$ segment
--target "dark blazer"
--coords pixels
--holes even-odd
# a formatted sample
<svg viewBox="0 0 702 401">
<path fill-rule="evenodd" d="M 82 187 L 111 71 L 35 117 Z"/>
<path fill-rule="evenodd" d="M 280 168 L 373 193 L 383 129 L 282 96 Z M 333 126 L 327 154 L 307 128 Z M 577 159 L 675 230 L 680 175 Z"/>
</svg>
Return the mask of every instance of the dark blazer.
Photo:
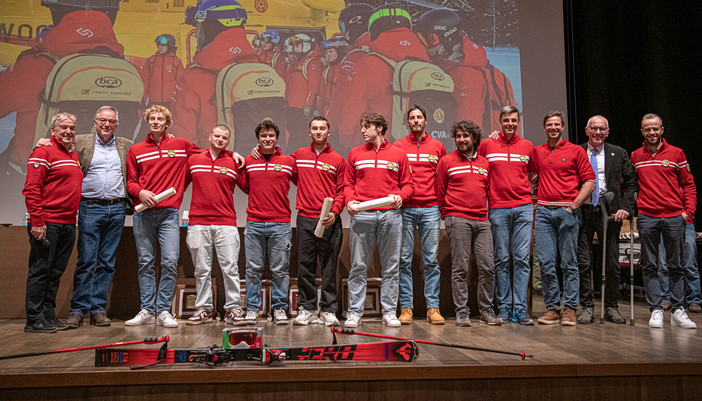
<svg viewBox="0 0 702 401">
<path fill-rule="evenodd" d="M 634 209 L 634 194 L 638 189 L 634 168 L 629 159 L 628 153 L 621 147 L 605 142 L 604 146 L 605 158 L 605 179 L 607 190 L 615 195 L 613 199 L 609 204 L 609 212 L 613 213 L 620 209 L 627 211 L 631 215 L 633 215 Z M 580 144 L 587 151 L 588 143 Z M 588 158 L 590 158 L 590 153 L 587 153 Z"/>
<path fill-rule="evenodd" d="M 75 146 L 74 150 L 78 153 L 80 165 L 84 176 L 86 176 L 94 153 L 95 147 L 96 133 L 94 132 L 90 134 L 76 135 L 75 140 Z M 126 193 L 126 185 L 127 174 L 126 159 L 127 153 L 133 142 L 127 138 L 115 137 L 115 141 L 120 161 L 124 184 Z M 133 201 L 130 195 L 127 194 L 128 201 L 126 206 L 128 211 L 133 210 Z"/>
</svg>

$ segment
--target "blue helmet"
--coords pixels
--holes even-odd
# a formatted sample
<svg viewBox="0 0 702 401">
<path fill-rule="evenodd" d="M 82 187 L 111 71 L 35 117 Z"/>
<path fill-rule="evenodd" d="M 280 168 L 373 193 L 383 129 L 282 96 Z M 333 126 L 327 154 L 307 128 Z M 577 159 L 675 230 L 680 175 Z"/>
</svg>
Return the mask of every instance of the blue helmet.
<svg viewBox="0 0 702 401">
<path fill-rule="evenodd" d="M 265 42 L 266 41 L 275 44 L 279 43 L 280 39 L 280 36 L 277 30 L 271 29 L 269 29 L 264 32 L 261 35 L 261 36 Z"/>
<path fill-rule="evenodd" d="M 247 12 L 236 0 L 204 0 L 194 7 L 188 7 L 186 10 L 185 23 L 197 27 L 197 23 L 212 22 L 217 22 L 223 26 L 228 28 L 233 27 L 243 27 L 247 19 Z"/>
</svg>

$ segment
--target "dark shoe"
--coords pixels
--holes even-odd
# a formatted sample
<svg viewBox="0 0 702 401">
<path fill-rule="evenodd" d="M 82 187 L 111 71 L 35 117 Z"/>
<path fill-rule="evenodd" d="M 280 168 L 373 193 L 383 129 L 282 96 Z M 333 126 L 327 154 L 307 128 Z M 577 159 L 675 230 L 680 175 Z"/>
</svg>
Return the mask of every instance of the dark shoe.
<svg viewBox="0 0 702 401">
<path fill-rule="evenodd" d="M 606 311 L 605 316 L 605 320 L 618 324 L 625 324 L 626 322 L 625 318 L 623 318 L 618 310 L 618 308 L 614 307 L 609 307 Z"/>
<path fill-rule="evenodd" d="M 702 309 L 699 304 L 695 303 L 691 303 L 688 307 L 688 311 L 691 313 L 702 313 Z"/>
<path fill-rule="evenodd" d="M 24 329 L 24 332 L 31 333 L 53 333 L 57 331 L 57 328 L 55 324 L 48 322 L 44 320 L 40 320 L 32 323 L 27 322 Z"/>
<path fill-rule="evenodd" d="M 66 323 L 69 329 L 75 329 L 83 325 L 83 316 L 73 313 L 75 314 L 70 314 L 67 320 L 66 319 Z"/>
<path fill-rule="evenodd" d="M 568 307 L 564 307 L 561 312 L 561 325 L 564 326 L 575 326 L 577 321 L 576 317 L 576 313 L 575 309 L 572 309 Z"/>
<path fill-rule="evenodd" d="M 468 311 L 460 311 L 457 316 L 456 321 L 457 326 L 462 327 L 469 327 L 472 325 L 471 324 Z"/>
<path fill-rule="evenodd" d="M 577 322 L 579 324 L 589 324 L 594 322 L 594 317 L 592 308 L 588 307 L 584 307 L 580 316 L 578 317 Z"/>
<path fill-rule="evenodd" d="M 665 311 L 669 311 L 671 308 L 671 303 L 668 301 L 662 301 L 660 305 L 664 312 Z"/>
<path fill-rule="evenodd" d="M 60 331 L 69 329 L 69 327 L 65 322 L 58 319 L 54 316 L 55 317 L 45 317 L 44 320 L 49 323 L 54 325 L 55 326 L 57 331 Z"/>
<path fill-rule="evenodd" d="M 502 325 L 502 321 L 496 316 L 492 308 L 488 308 L 483 310 L 482 310 L 480 314 L 480 323 L 487 324 L 493 326 L 500 326 Z"/>
<path fill-rule="evenodd" d="M 534 322 L 530 315 L 529 315 L 525 309 L 516 309 L 513 314 L 513 321 L 514 321 L 522 325 L 534 325 Z"/>
<path fill-rule="evenodd" d="M 91 313 L 90 324 L 93 325 L 100 327 L 104 327 L 111 326 L 111 321 L 106 315 L 104 312 L 99 313 L 92 314 Z"/>
<path fill-rule="evenodd" d="M 513 319 L 511 307 L 507 306 L 504 306 L 499 309 L 499 313 L 497 317 L 498 317 L 503 324 L 505 324 L 509 323 Z"/>
</svg>

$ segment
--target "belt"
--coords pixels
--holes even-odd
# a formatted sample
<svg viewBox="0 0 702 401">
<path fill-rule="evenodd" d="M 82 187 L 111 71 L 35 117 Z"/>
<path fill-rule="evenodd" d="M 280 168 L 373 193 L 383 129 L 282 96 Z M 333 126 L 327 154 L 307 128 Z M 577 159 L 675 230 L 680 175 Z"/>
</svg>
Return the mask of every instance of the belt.
<svg viewBox="0 0 702 401">
<path fill-rule="evenodd" d="M 124 198 L 107 199 L 91 198 L 87 198 L 81 197 L 81 201 L 86 203 L 88 205 L 103 205 L 103 206 L 116 204 L 119 203 L 125 202 L 127 200 Z"/>
<path fill-rule="evenodd" d="M 580 207 L 583 209 L 594 212 L 600 212 L 601 210 L 601 206 L 599 205 L 595 206 L 588 204 L 584 204 Z"/>
</svg>

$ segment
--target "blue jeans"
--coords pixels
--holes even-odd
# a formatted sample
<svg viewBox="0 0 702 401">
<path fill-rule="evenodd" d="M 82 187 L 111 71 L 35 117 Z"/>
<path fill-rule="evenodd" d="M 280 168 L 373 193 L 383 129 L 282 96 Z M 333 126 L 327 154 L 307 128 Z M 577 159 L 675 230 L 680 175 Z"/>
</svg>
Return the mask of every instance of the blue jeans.
<svg viewBox="0 0 702 401">
<path fill-rule="evenodd" d="M 381 300 L 382 314 L 395 313 L 398 299 L 399 265 L 399 257 L 402 239 L 402 217 L 399 210 L 378 210 L 360 212 L 351 217 L 349 237 L 349 245 L 351 256 L 351 267 L 348 280 L 349 302 L 349 308 L 348 312 L 359 315 L 363 315 L 366 296 L 368 266 L 377 240 L 382 271 L 381 290 Z"/>
<path fill-rule="evenodd" d="M 439 206 L 423 208 L 407 208 L 403 210 L 402 215 L 403 230 L 399 269 L 399 296 L 400 306 L 404 308 L 413 308 L 413 293 L 412 270 L 415 230 L 418 229 L 420 234 L 424 267 L 424 292 L 427 308 L 439 308 L 440 277 L 441 271 L 437 260 L 441 219 Z"/>
<path fill-rule="evenodd" d="M 579 269 L 577 263 L 577 244 L 580 222 L 579 212 L 569 213 L 565 207 L 547 207 L 539 205 L 536 211 L 535 223 L 536 248 L 541 267 L 542 289 L 547 309 L 560 310 L 561 294 L 556 269 L 557 250 L 560 255 L 563 278 L 563 305 L 577 311 L 579 300 Z"/>
<path fill-rule="evenodd" d="M 110 287 L 113 277 L 117 250 L 123 230 L 126 212 L 124 203 L 122 202 L 111 205 L 88 205 L 85 201 L 81 201 L 79 210 L 77 248 L 77 263 L 73 281 L 73 292 L 71 303 L 70 313 L 82 316 L 89 311 L 91 314 L 104 313 Z"/>
<path fill-rule="evenodd" d="M 666 260 L 668 269 L 670 300 L 673 311 L 683 307 L 685 278 L 684 271 L 681 263 L 685 230 L 685 222 L 682 216 L 667 218 L 656 218 L 639 213 L 637 227 L 640 235 L 641 247 L 642 271 L 647 300 L 650 311 L 661 310 L 662 295 L 661 282 L 659 278 L 657 262 L 659 258 L 658 251 L 661 238 L 666 251 Z"/>
<path fill-rule="evenodd" d="M 686 224 L 685 239 L 683 246 L 682 257 L 682 264 L 685 274 L 685 294 L 687 304 L 702 304 L 700 277 L 697 260 L 696 232 L 693 224 Z M 658 273 L 660 282 L 662 299 L 670 302 L 668 271 L 664 242 L 659 243 L 659 269 Z"/>
<path fill-rule="evenodd" d="M 178 210 L 170 208 L 157 208 L 133 213 L 133 227 L 139 267 L 138 272 L 138 277 L 141 299 L 141 309 L 146 310 L 152 314 L 170 310 L 176 283 L 179 254 L 180 231 L 179 226 Z M 155 274 L 155 247 L 160 245 L 161 255 L 161 275 L 157 293 Z"/>
<path fill-rule="evenodd" d="M 244 234 L 246 261 L 246 299 L 247 311 L 258 311 L 261 306 L 261 281 L 265 257 L 268 256 L 269 266 L 272 275 L 271 288 L 272 303 L 271 310 L 288 310 L 289 267 L 292 231 L 289 223 L 257 222 L 247 221 Z"/>
<path fill-rule="evenodd" d="M 496 295 L 498 306 L 502 308 L 526 310 L 527 290 L 529 282 L 530 270 L 529 262 L 532 227 L 534 216 L 533 206 L 528 204 L 512 208 L 491 208 L 488 215 L 491 227 L 494 249 L 494 260 L 496 283 Z M 510 278 L 510 256 L 512 256 L 513 270 L 513 279 Z M 510 253 L 510 239 L 512 248 Z"/>
</svg>

